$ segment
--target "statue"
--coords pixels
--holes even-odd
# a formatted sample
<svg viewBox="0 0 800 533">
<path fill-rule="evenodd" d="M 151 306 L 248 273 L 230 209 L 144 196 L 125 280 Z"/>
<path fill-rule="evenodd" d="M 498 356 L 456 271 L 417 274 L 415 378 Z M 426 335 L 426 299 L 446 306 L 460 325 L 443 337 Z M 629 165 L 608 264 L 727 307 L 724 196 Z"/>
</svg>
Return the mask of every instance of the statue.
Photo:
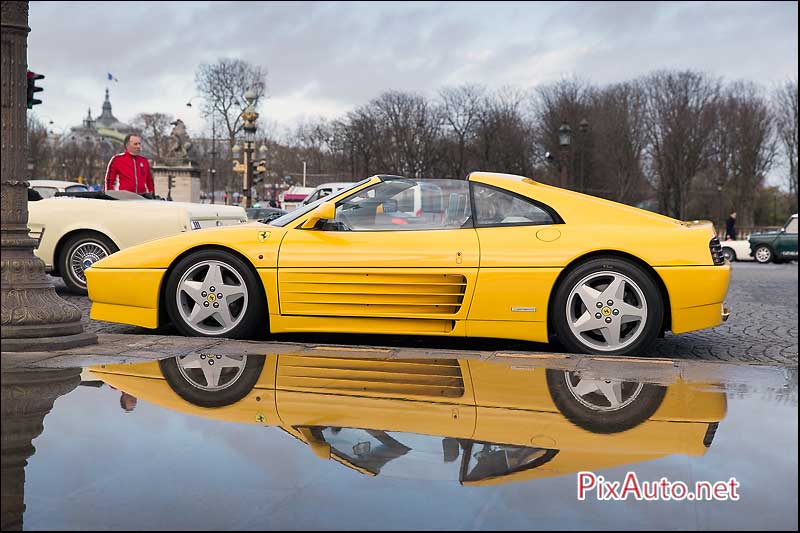
<svg viewBox="0 0 800 533">
<path fill-rule="evenodd" d="M 179 159 L 184 163 L 189 163 L 190 159 L 192 144 L 186 130 L 184 122 L 180 119 L 177 119 L 169 124 L 175 126 L 170 134 L 170 141 L 168 151 L 169 155 L 177 159 Z"/>
</svg>

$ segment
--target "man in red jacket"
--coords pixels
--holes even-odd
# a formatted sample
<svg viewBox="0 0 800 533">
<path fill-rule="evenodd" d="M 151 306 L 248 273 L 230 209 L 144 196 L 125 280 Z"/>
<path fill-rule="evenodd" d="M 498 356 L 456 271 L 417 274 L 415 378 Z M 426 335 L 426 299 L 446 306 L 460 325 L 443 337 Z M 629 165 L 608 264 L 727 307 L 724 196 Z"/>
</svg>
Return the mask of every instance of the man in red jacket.
<svg viewBox="0 0 800 533">
<path fill-rule="evenodd" d="M 125 137 L 124 143 L 125 147 L 125 152 L 112 156 L 108 164 L 105 179 L 105 190 L 127 190 L 138 194 L 147 193 L 154 193 L 154 183 L 148 160 L 140 155 L 142 147 L 141 136 L 130 134 Z"/>
</svg>

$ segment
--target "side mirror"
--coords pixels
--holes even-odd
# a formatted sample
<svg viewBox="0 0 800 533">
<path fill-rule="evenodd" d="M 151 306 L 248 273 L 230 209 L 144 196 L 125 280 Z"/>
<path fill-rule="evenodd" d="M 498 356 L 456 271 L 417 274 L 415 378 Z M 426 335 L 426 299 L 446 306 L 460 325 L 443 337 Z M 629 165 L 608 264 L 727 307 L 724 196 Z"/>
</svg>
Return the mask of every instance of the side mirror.
<svg viewBox="0 0 800 533">
<path fill-rule="evenodd" d="M 297 428 L 311 449 L 314 454 L 323 459 L 328 460 L 331 456 L 331 449 L 330 444 L 320 440 L 315 436 L 309 428 L 305 427 L 301 428 Z"/>
<path fill-rule="evenodd" d="M 324 202 L 313 210 L 307 220 L 301 225 L 302 229 L 313 229 L 320 220 L 334 220 L 336 213 L 336 207 L 334 202 Z"/>
</svg>

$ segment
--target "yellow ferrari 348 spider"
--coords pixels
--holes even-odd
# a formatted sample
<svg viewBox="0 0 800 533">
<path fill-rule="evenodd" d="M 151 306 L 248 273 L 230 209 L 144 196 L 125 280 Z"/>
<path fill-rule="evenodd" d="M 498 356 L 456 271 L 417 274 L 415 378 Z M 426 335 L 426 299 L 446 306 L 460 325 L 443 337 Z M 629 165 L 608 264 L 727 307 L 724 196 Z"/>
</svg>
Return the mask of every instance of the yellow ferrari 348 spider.
<svg viewBox="0 0 800 533">
<path fill-rule="evenodd" d="M 243 338 L 259 332 L 319 332 L 492 337 L 547 342 L 554 337 L 569 351 L 610 354 L 639 353 L 664 330 L 680 333 L 718 325 L 728 314 L 723 305 L 731 273 L 710 222 L 685 222 L 512 175 L 474 172 L 465 180 L 422 180 L 377 175 L 270 222 L 194 231 L 133 246 L 99 261 L 86 271 L 92 318 L 153 328 L 168 320 L 184 335 Z"/>
</svg>

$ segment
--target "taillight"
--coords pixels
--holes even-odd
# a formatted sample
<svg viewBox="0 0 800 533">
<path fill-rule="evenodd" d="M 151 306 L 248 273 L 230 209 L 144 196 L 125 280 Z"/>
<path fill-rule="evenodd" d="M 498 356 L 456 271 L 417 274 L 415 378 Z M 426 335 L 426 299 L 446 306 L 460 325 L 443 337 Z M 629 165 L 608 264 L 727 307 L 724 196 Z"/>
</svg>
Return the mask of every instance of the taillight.
<svg viewBox="0 0 800 533">
<path fill-rule="evenodd" d="M 719 240 L 717 237 L 713 237 L 709 243 L 709 247 L 713 262 L 714 265 L 720 265 L 724 264 L 725 260 L 721 245 Z"/>
</svg>

